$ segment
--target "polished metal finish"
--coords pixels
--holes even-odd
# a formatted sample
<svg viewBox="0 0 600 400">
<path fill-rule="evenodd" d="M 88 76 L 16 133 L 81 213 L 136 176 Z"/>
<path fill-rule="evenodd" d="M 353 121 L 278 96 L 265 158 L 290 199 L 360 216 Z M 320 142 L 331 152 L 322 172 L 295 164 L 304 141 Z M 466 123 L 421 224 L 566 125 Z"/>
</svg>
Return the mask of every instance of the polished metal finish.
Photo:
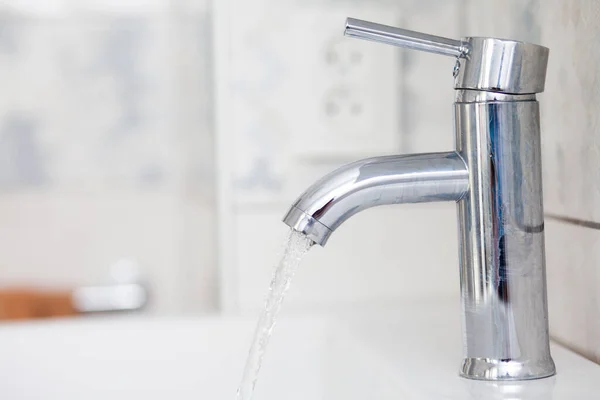
<svg viewBox="0 0 600 400">
<path fill-rule="evenodd" d="M 465 39 L 471 48 L 468 59 L 464 61 L 459 69 L 455 81 L 455 89 L 470 89 L 494 91 L 512 94 L 541 93 L 544 89 L 549 50 L 545 47 L 533 44 L 501 39 L 472 37 Z"/>
<path fill-rule="evenodd" d="M 297 200 L 284 218 L 284 222 L 295 229 L 304 233 L 317 244 L 324 245 L 332 231 L 353 215 L 365 209 L 381 205 L 441 201 L 457 201 L 467 193 L 468 174 L 465 164 L 456 152 L 377 157 L 358 161 L 342 167 L 327 175 L 313 185 Z"/>
<path fill-rule="evenodd" d="M 461 41 L 427 34 L 365 21 L 352 18 L 346 19 L 345 35 L 351 37 L 374 41 L 411 49 L 424 51 L 442 55 L 458 57 L 464 57 L 469 51 L 469 45 Z"/>
<path fill-rule="evenodd" d="M 467 163 L 469 174 L 469 193 L 458 203 L 461 279 L 461 292 L 465 341 L 465 358 L 461 371 L 464 376 L 480 379 L 526 379 L 543 377 L 554 374 L 554 365 L 550 356 L 548 331 L 544 247 L 544 218 L 543 213 L 539 111 L 537 101 L 489 101 L 491 102 L 455 103 L 456 140 L 459 153 Z"/>
<path fill-rule="evenodd" d="M 470 89 L 490 91 L 512 94 L 526 94 L 543 92 L 549 51 L 546 47 L 524 42 L 493 38 L 469 37 L 458 40 L 435 36 L 355 19 L 349 17 L 346 22 L 345 34 L 349 36 L 393 45 L 411 49 L 424 51 L 459 58 L 455 76 L 455 89 Z"/>
<path fill-rule="evenodd" d="M 301 195 L 284 218 L 287 225 L 306 234 L 318 244 L 324 245 L 333 231 L 348 218 L 361 210 L 383 204 L 437 201 L 457 201 L 460 249 L 460 275 L 463 319 L 464 359 L 459 373 L 466 378 L 490 380 L 519 380 L 541 378 L 553 375 L 555 371 L 549 348 L 544 247 L 544 227 L 541 180 L 541 158 L 539 109 L 535 94 L 543 90 L 548 49 L 533 44 L 489 38 L 468 38 L 466 47 L 460 42 L 349 19 L 345 32 L 353 36 L 441 54 L 458 56 L 462 64 L 455 80 L 456 92 L 455 112 L 456 152 L 380 157 L 349 164 L 324 177 Z"/>
<path fill-rule="evenodd" d="M 513 102 L 520 101 L 536 101 L 536 94 L 522 94 L 518 95 L 487 91 L 469 90 L 456 90 L 455 101 L 457 103 L 475 103 L 480 102 L 503 101 L 509 101 Z"/>
</svg>

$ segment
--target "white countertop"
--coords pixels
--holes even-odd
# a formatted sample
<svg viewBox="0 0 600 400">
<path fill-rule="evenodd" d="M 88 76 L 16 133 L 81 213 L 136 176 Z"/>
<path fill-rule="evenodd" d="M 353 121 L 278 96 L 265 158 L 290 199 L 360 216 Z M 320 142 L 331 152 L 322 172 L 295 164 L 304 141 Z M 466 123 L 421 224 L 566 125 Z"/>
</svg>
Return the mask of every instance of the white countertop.
<svg viewBox="0 0 600 400">
<path fill-rule="evenodd" d="M 276 399 L 295 400 L 327 399 L 362 400 L 451 400 L 488 399 L 535 400 L 600 399 L 600 366 L 553 343 L 552 352 L 558 371 L 556 376 L 540 380 L 517 382 L 491 382 L 467 380 L 458 376 L 461 353 L 460 307 L 457 299 L 426 303 L 416 300 L 407 304 L 394 306 L 358 306 L 351 309 L 325 310 L 317 315 L 295 312 L 284 307 L 265 358 L 254 400 Z M 235 394 L 255 325 L 255 317 L 216 317 L 197 318 L 101 317 L 0 324 L 0 397 L 7 400 L 27 399 L 62 400 L 147 399 L 235 399 Z"/>
<path fill-rule="evenodd" d="M 465 379 L 458 375 L 462 354 L 459 302 L 452 300 L 425 304 L 418 301 L 398 307 L 383 307 L 377 310 L 363 308 L 348 314 L 339 313 L 353 334 L 375 351 L 385 364 L 389 366 L 393 379 L 398 381 L 407 399 L 421 400 L 444 399 L 452 400 L 479 399 L 561 400 L 582 399 L 600 399 L 600 366 L 555 343 L 551 343 L 551 352 L 557 368 L 557 374 L 551 378 L 514 382 L 490 382 Z"/>
</svg>

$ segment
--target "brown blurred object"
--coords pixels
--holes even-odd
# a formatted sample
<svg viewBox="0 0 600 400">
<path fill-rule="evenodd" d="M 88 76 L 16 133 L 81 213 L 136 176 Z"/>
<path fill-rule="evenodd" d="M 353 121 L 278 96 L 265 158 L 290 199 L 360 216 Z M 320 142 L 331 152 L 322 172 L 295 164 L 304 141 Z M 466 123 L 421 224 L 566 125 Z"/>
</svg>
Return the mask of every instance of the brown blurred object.
<svg viewBox="0 0 600 400">
<path fill-rule="evenodd" d="M 73 305 L 72 298 L 72 293 L 69 291 L 47 291 L 39 289 L 29 288 L 6 288 L 0 290 L 0 320 L 19 320 L 66 316 L 76 315 L 77 313 Z"/>
</svg>

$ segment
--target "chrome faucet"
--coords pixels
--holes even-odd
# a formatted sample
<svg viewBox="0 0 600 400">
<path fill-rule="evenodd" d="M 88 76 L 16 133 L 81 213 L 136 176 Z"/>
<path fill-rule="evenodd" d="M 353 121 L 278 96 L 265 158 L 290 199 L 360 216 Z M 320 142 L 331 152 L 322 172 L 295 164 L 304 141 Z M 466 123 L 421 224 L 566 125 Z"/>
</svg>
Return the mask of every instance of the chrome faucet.
<svg viewBox="0 0 600 400">
<path fill-rule="evenodd" d="M 539 111 L 536 93 L 543 93 L 549 49 L 538 45 L 495 38 L 468 37 L 458 41 L 349 18 L 346 23 L 345 35 L 438 54 L 456 57 L 454 70 L 456 101 L 454 105 L 456 151 L 370 158 L 346 165 L 320 179 L 298 198 L 283 219 L 286 224 L 323 246 L 333 231 L 351 216 L 362 210 L 379 205 L 442 201 L 456 201 L 458 214 L 461 300 L 462 304 L 464 357 L 459 373 L 466 378 L 489 380 L 518 380 L 542 378 L 555 374 L 555 366 L 550 354 L 547 311 Z"/>
</svg>

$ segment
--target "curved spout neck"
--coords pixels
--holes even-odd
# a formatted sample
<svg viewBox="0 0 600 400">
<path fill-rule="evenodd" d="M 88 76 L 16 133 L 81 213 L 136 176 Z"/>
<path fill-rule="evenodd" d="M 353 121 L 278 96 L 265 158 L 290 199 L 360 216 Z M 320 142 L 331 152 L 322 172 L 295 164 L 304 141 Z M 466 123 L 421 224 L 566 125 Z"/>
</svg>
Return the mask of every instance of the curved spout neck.
<svg viewBox="0 0 600 400">
<path fill-rule="evenodd" d="M 290 227 L 305 234 L 316 243 L 323 246 L 333 231 L 351 216 L 365 209 L 381 205 L 393 204 L 460 200 L 468 192 L 468 170 L 462 158 L 455 152 L 445 152 L 379 157 L 371 158 L 348 164 L 330 173 L 315 183 L 295 201 L 283 220 Z"/>
</svg>

